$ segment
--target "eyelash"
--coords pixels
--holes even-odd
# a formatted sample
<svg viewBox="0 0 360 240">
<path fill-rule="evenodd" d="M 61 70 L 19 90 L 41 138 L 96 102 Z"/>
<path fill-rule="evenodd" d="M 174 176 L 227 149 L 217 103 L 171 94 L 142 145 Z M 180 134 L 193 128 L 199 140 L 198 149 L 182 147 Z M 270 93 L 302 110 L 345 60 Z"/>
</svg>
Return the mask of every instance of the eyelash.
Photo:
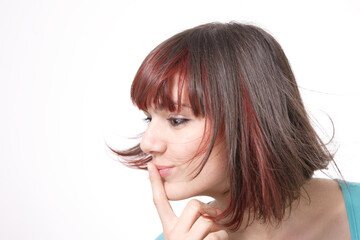
<svg viewBox="0 0 360 240">
<path fill-rule="evenodd" d="M 168 120 L 172 126 L 176 127 L 177 126 L 187 123 L 189 120 L 190 119 L 180 118 L 169 118 Z"/>
<path fill-rule="evenodd" d="M 189 119 L 183 118 L 175 118 L 171 117 L 167 119 L 171 125 L 171 126 L 175 127 L 186 123 L 190 120 Z M 151 117 L 148 117 L 143 120 L 147 123 L 150 123 L 151 121 Z"/>
<path fill-rule="evenodd" d="M 146 123 L 150 123 L 151 122 L 151 118 L 149 117 L 147 117 L 143 119 Z"/>
</svg>

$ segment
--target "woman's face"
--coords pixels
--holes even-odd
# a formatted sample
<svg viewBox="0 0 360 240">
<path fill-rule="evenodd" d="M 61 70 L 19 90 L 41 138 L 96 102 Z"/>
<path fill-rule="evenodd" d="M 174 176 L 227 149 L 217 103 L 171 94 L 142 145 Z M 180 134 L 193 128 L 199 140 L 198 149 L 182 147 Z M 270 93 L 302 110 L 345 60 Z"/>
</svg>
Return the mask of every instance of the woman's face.
<svg viewBox="0 0 360 240">
<path fill-rule="evenodd" d="M 204 148 L 202 140 L 207 138 L 211 132 L 205 128 L 205 118 L 199 117 L 195 117 L 189 103 L 185 89 L 183 90 L 182 106 L 180 111 L 171 112 L 167 110 L 158 110 L 154 108 L 150 108 L 145 111 L 149 124 L 142 138 L 140 145 L 141 149 L 146 153 L 151 154 L 153 158 L 153 162 L 157 167 L 164 182 L 164 187 L 169 200 L 180 200 L 195 196 L 202 195 L 210 196 L 215 198 L 219 195 L 227 191 L 228 187 L 227 161 L 225 151 L 225 147 L 223 141 L 217 140 L 210 156 L 203 169 L 198 176 L 194 178 L 203 159 L 208 149 L 208 145 Z M 173 96 L 177 96 L 177 84 L 173 84 L 175 85 L 172 89 Z M 197 152 L 202 149 L 201 153 Z"/>
</svg>

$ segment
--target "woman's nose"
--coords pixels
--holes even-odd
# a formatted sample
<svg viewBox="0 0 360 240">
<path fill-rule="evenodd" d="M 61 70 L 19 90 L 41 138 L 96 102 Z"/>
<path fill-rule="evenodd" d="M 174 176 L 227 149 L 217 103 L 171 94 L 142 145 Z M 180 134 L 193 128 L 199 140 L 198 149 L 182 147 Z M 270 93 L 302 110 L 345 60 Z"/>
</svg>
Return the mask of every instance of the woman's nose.
<svg viewBox="0 0 360 240">
<path fill-rule="evenodd" d="M 154 121 L 150 122 L 141 140 L 140 144 L 140 148 L 141 148 L 143 152 L 153 155 L 160 154 L 166 151 L 166 142 L 164 138 L 164 133 L 161 129 L 161 126 L 157 126 Z"/>
</svg>

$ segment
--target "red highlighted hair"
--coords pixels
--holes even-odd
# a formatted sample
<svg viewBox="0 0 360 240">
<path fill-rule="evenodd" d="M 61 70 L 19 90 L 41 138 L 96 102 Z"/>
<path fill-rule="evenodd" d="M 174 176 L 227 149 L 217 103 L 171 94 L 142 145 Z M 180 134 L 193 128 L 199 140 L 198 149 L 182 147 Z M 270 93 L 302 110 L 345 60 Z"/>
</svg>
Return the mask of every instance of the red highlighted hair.
<svg viewBox="0 0 360 240">
<path fill-rule="evenodd" d="M 163 42 L 148 55 L 137 72 L 131 88 L 131 99 L 141 109 L 147 109 L 150 105 L 175 111 L 177 103 L 173 102 L 170 90 L 175 75 L 179 76 L 178 99 L 181 100 L 182 88 L 186 87 L 192 110 L 196 116 L 204 116 L 211 124 L 211 136 L 208 140 L 208 149 L 199 171 L 206 163 L 218 136 L 222 136 L 227 148 L 227 157 L 230 186 L 229 192 L 230 202 L 227 208 L 218 219 L 229 217 L 224 226 L 237 230 L 243 222 L 250 224 L 252 220 L 262 220 L 266 222 L 280 222 L 285 216 L 285 211 L 293 201 L 299 198 L 300 190 L 304 183 L 312 177 L 314 171 L 326 168 L 333 158 L 311 125 L 300 95 L 295 78 L 288 61 L 280 45 L 270 34 L 255 26 L 232 22 L 227 24 L 217 23 L 206 24 L 182 32 Z M 124 151 L 115 151 L 128 166 L 145 169 L 152 157 L 142 152 L 139 145 Z"/>
</svg>

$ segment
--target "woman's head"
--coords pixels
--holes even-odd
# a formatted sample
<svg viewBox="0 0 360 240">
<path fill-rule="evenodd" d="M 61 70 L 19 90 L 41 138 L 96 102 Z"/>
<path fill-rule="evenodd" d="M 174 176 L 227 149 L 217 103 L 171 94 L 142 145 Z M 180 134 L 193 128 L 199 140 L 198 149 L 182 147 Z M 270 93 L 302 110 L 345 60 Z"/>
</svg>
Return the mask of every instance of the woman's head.
<svg viewBox="0 0 360 240">
<path fill-rule="evenodd" d="M 194 139 L 202 139 L 196 144 L 197 148 L 187 158 L 189 164 L 194 160 L 197 172 L 192 176 L 195 180 L 206 167 L 209 162 L 216 156 L 223 170 L 228 188 L 229 206 L 222 216 L 231 216 L 227 226 L 237 227 L 243 220 L 244 212 L 249 211 L 253 217 L 264 221 L 281 220 L 284 216 L 285 208 L 298 197 L 301 187 L 312 175 L 314 171 L 325 168 L 333 158 L 312 128 L 302 102 L 293 73 L 286 57 L 277 41 L 265 31 L 255 26 L 236 23 L 210 23 L 184 31 L 163 42 L 148 55 L 137 72 L 131 90 L 132 101 L 141 109 L 152 114 L 164 112 L 177 114 L 185 110 L 191 112 L 193 118 L 202 122 Z M 154 153 L 144 147 L 144 142 L 149 140 L 144 138 L 141 145 L 125 151 L 117 151 L 118 154 L 126 159 L 128 165 L 143 168 L 154 158 Z M 162 128 L 156 129 L 160 137 Z M 148 137 L 148 131 L 143 136 Z"/>
</svg>

